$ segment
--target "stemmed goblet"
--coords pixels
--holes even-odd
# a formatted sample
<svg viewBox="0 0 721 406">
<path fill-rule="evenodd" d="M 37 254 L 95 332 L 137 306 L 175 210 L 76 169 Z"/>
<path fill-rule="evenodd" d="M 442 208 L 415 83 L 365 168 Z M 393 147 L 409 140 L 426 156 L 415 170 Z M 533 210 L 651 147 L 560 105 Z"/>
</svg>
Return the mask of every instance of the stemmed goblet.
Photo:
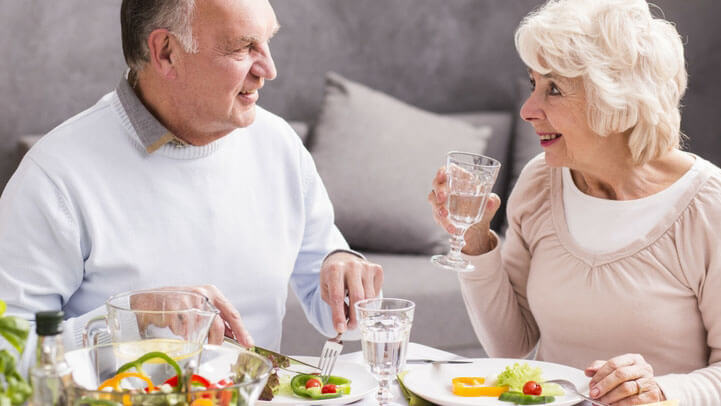
<svg viewBox="0 0 721 406">
<path fill-rule="evenodd" d="M 393 396 L 390 390 L 390 385 L 395 377 L 402 369 L 405 363 L 406 351 L 413 319 L 415 304 L 411 301 L 403 299 L 385 298 L 374 298 L 360 301 L 355 304 L 361 335 L 361 343 L 365 361 L 369 364 L 371 372 L 378 380 L 379 386 L 376 398 L 380 406 L 392 405 Z"/>
<path fill-rule="evenodd" d="M 431 262 L 443 268 L 459 272 L 469 272 L 474 270 L 474 266 L 461 256 L 461 250 L 465 244 L 464 235 L 467 229 L 482 218 L 487 199 L 494 184 L 501 165 L 497 160 L 486 156 L 466 152 L 452 151 L 447 154 L 446 167 L 448 190 L 447 208 L 449 221 L 455 227 L 455 232 L 451 234 L 450 245 L 450 251 L 445 255 L 436 255 L 431 258 Z"/>
</svg>

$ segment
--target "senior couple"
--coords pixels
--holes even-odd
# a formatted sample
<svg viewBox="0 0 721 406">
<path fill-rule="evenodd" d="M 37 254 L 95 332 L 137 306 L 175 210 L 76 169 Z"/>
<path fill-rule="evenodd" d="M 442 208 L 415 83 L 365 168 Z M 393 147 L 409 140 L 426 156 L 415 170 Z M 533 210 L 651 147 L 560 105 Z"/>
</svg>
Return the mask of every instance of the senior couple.
<svg viewBox="0 0 721 406">
<path fill-rule="evenodd" d="M 380 294 L 383 270 L 350 250 L 334 223 L 332 206 L 309 154 L 286 121 L 257 106 L 258 91 L 277 75 L 268 42 L 280 27 L 268 0 L 124 0 L 121 7 L 122 46 L 129 69 L 116 88 L 87 110 L 55 128 L 26 155 L 0 199 L 0 294 L 11 313 L 31 319 L 35 310 L 62 309 L 67 313 L 66 344 L 77 345 L 85 321 L 101 312 L 104 299 L 123 290 L 175 286 L 204 294 L 221 312 L 210 333 L 212 343 L 232 335 L 242 343 L 278 348 L 288 282 L 298 295 L 311 323 L 328 337 L 357 326 L 353 311 L 346 323 L 345 296 L 353 303 Z M 674 398 L 686 405 L 721 405 L 721 230 L 721 170 L 702 158 L 680 150 L 680 104 L 687 82 L 682 41 L 672 23 L 653 16 L 645 0 L 551 0 L 522 20 L 516 34 L 516 47 L 528 70 L 531 93 L 519 113 L 537 131 L 544 153 L 527 164 L 508 201 L 509 230 L 502 241 L 488 226 L 501 201 L 492 195 L 483 220 L 466 231 L 464 252 L 478 270 L 459 276 L 466 306 L 479 339 L 490 356 L 523 358 L 537 346 L 536 358 L 586 369 L 592 397 L 613 405 L 633 405 Z M 435 220 L 449 232 L 446 177 L 441 167 L 428 197 Z"/>
</svg>

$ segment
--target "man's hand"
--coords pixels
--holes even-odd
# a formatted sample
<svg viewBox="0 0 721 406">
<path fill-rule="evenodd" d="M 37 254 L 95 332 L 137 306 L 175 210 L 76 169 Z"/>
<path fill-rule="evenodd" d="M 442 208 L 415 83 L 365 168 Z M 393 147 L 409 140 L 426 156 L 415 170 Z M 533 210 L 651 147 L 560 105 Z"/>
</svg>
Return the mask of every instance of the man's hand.
<svg viewBox="0 0 721 406">
<path fill-rule="evenodd" d="M 380 292 L 383 280 L 383 271 L 380 265 L 370 263 L 355 255 L 345 252 L 337 252 L 326 258 L 321 267 L 320 278 L 321 298 L 331 306 L 333 322 L 336 331 L 340 333 L 358 326 L 354 309 L 354 304 L 360 300 L 376 297 Z M 345 304 L 346 292 L 349 297 L 349 305 Z M 346 316 L 349 320 L 346 324 Z"/>
<path fill-rule="evenodd" d="M 213 285 L 206 285 L 204 286 L 196 286 L 174 287 L 161 288 L 160 290 L 164 290 L 168 289 L 195 292 L 208 298 L 211 304 L 215 306 L 219 311 L 219 317 L 215 318 L 210 328 L 208 335 L 208 343 L 218 345 L 222 344 L 225 336 L 234 338 L 242 345 L 249 347 L 254 346 L 253 339 L 245 328 L 239 313 L 229 300 L 225 297 L 217 287 Z M 182 329 L 182 326 L 170 326 L 176 329 Z"/>
</svg>

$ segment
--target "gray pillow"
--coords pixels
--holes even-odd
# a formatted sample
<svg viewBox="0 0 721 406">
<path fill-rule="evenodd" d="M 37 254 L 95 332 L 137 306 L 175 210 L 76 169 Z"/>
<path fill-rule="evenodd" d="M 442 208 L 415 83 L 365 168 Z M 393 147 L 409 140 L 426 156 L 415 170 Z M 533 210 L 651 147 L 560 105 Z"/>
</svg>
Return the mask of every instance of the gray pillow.
<svg viewBox="0 0 721 406">
<path fill-rule="evenodd" d="M 325 94 L 318 120 L 312 131 L 309 148 L 335 208 L 336 223 L 353 248 L 381 252 L 431 254 L 445 251 L 449 235 L 433 222 L 430 207 L 426 199 L 431 187 L 432 179 L 438 168 L 445 164 L 446 151 L 455 150 L 483 153 L 491 131 L 488 126 L 475 126 L 415 108 L 380 92 L 351 81 L 335 73 L 327 73 Z"/>
<path fill-rule="evenodd" d="M 307 123 L 306 123 L 302 121 L 288 121 L 289 124 L 293 129 L 299 137 L 303 143 L 304 145 L 307 141 L 308 131 L 309 129 Z"/>
</svg>

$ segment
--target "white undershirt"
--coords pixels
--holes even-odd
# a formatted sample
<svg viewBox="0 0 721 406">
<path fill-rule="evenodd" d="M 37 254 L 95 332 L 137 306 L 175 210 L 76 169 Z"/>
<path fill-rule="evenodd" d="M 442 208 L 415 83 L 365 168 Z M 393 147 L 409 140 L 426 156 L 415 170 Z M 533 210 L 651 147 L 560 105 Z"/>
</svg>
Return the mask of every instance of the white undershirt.
<svg viewBox="0 0 721 406">
<path fill-rule="evenodd" d="M 627 246 L 632 242 L 646 235 L 687 191 L 698 172 L 699 159 L 693 165 L 681 178 L 665 189 L 648 197 L 631 200 L 613 200 L 597 198 L 584 193 L 574 184 L 569 168 L 563 168 L 563 202 L 568 229 L 572 237 L 580 247 L 594 253 L 605 253 L 615 251 Z"/>
</svg>

